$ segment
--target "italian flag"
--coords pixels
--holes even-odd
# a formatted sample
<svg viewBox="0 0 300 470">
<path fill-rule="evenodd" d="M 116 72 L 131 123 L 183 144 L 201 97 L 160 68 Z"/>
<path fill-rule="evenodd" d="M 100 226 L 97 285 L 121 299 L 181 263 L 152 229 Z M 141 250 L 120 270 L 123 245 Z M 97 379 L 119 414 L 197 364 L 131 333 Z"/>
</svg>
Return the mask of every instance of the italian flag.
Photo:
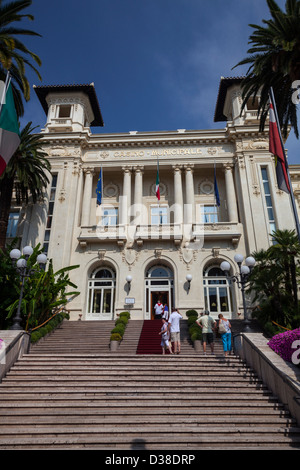
<svg viewBox="0 0 300 470">
<path fill-rule="evenodd" d="M 285 154 L 284 148 L 282 142 L 279 123 L 277 122 L 276 113 L 276 105 L 271 93 L 270 97 L 269 116 L 269 151 L 274 155 L 275 159 L 275 163 L 277 182 L 279 189 L 287 193 L 290 193 L 290 187 L 288 175 L 288 167 Z"/>
<path fill-rule="evenodd" d="M 157 169 L 156 184 L 156 196 L 158 200 L 160 200 L 160 196 L 159 181 L 159 165 L 157 161 Z"/>
<path fill-rule="evenodd" d="M 20 143 L 20 135 L 17 114 L 15 108 L 12 89 L 10 81 L 9 80 L 8 86 L 2 82 L 3 86 L 0 88 L 4 90 L 2 100 L 2 104 L 0 118 L 0 176 L 3 174 L 10 159 L 13 155 L 17 149 Z"/>
</svg>

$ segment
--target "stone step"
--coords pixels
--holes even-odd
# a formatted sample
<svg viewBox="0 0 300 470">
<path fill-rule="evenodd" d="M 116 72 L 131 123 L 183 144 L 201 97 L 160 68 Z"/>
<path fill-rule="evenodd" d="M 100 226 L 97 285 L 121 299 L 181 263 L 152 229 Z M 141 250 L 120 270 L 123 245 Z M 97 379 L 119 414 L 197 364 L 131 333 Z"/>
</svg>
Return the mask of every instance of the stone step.
<svg viewBox="0 0 300 470">
<path fill-rule="evenodd" d="M 83 423 L 77 425 L 75 430 L 73 424 L 62 424 L 58 425 L 53 423 L 49 425 L 31 425 L 27 424 L 19 425 L 0 425 L 0 443 L 6 436 L 13 435 L 14 437 L 24 435 L 54 435 L 58 434 L 62 436 L 65 434 L 80 436 L 91 434 L 98 434 L 99 437 L 104 435 L 114 437 L 116 439 L 126 434 L 130 434 L 139 437 L 143 435 L 151 436 L 155 437 L 156 434 L 161 434 L 168 433 L 172 430 L 175 435 L 183 436 L 189 434 L 197 434 L 199 440 L 199 435 L 211 435 L 224 433 L 238 436 L 242 434 L 249 435 L 256 433 L 260 435 L 267 434 L 270 440 L 270 435 L 277 437 L 281 434 L 284 436 L 289 435 L 294 435 L 300 441 L 300 435 L 299 428 L 283 426 L 258 426 L 257 429 L 252 426 L 228 423 L 216 425 L 214 422 L 208 430 L 207 424 L 186 424 L 183 428 L 180 423 L 173 424 L 173 423 L 164 424 L 161 421 L 158 432 L 155 424 L 146 428 L 144 424 L 135 424 L 134 427 L 118 422 L 118 426 L 110 423 L 105 424 L 103 422 L 98 425 Z"/>
<path fill-rule="evenodd" d="M 145 410 L 153 412 L 155 408 L 161 409 L 161 406 L 170 411 L 170 415 L 174 413 L 173 406 L 188 413 L 191 409 L 197 406 L 194 398 L 187 398 L 183 400 L 182 394 L 168 398 L 163 397 L 159 399 L 155 397 L 151 397 L 151 404 L 148 396 L 143 396 L 132 394 L 120 394 L 112 392 L 111 395 L 94 398 L 81 395 L 82 398 L 70 397 L 66 394 L 66 397 L 47 394 L 43 397 L 33 400 L 25 394 L 22 398 L 23 402 L 18 401 L 19 395 L 5 397 L 5 401 L 0 402 L 1 415 L 7 407 L 17 413 L 22 409 L 31 410 L 42 409 L 43 413 L 48 409 L 65 411 L 63 410 L 68 409 L 72 410 L 87 408 L 85 409 L 97 410 L 101 408 L 106 410 L 109 415 L 111 409 L 121 411 L 126 407 L 129 411 L 137 407 L 141 410 Z M 266 411 L 274 410 L 281 415 L 286 411 L 283 404 L 279 403 L 276 398 L 256 397 L 252 398 L 251 403 L 249 403 L 249 398 L 241 396 L 234 399 L 235 403 L 230 405 L 229 410 L 239 411 L 245 407 L 251 410 L 268 410 Z M 212 408 L 217 408 L 219 404 L 219 398 L 215 396 L 206 399 L 205 405 L 201 403 L 202 408 L 212 412 Z"/>
<path fill-rule="evenodd" d="M 45 407 L 42 416 L 39 406 L 35 407 L 34 403 L 30 404 L 19 404 L 14 411 L 14 415 L 11 414 L 10 404 L 8 402 L 8 407 L 2 407 L 1 412 L 1 422 L 9 421 L 18 422 L 20 417 L 25 416 L 29 420 L 36 421 L 54 417 L 56 418 L 67 419 L 84 419 L 90 417 L 97 419 L 111 419 L 115 421 L 114 412 L 125 419 L 130 418 L 143 420 L 157 416 L 161 421 L 161 408 L 157 407 L 155 403 L 151 405 L 144 403 L 138 408 L 134 406 L 130 406 L 126 407 L 122 404 L 121 406 L 111 404 L 109 414 L 106 406 L 101 404 L 91 407 L 87 405 L 71 407 L 67 405 L 58 407 L 52 406 Z M 279 419 L 284 419 L 287 423 L 294 422 L 287 410 L 281 404 L 260 403 L 255 406 L 244 408 L 239 405 L 229 406 L 223 409 L 218 407 L 205 406 L 201 407 L 186 405 L 177 406 L 174 410 L 175 401 L 172 406 L 164 405 L 164 411 L 167 415 L 171 414 L 174 419 L 179 418 L 183 420 L 202 417 L 215 419 L 232 418 L 250 419 L 254 418 Z"/>
<path fill-rule="evenodd" d="M 189 433 L 186 435 L 179 433 L 169 432 L 168 429 L 160 430 L 153 433 L 133 433 L 129 434 L 126 430 L 121 436 L 115 436 L 114 431 L 110 434 L 103 434 L 100 430 L 92 435 L 80 434 L 72 437 L 72 434 L 39 436 L 17 437 L 7 436 L 0 437 L 0 447 L 2 450 L 9 449 L 34 449 L 34 450 L 51 448 L 52 450 L 59 449 L 83 449 L 87 450 L 92 449 L 98 450 L 103 449 L 123 450 L 121 449 L 139 450 L 143 449 L 166 450 L 164 449 L 179 451 L 178 442 L 180 442 L 180 450 L 204 450 L 219 449 L 228 450 L 232 449 L 236 450 L 243 449 L 264 449 L 268 450 L 289 449 L 294 446 L 299 447 L 300 437 L 292 434 L 292 432 L 287 433 L 286 429 L 276 429 L 274 433 L 268 433 L 268 428 L 266 434 L 261 433 L 259 437 L 254 433 L 243 433 L 239 430 L 231 432 L 218 428 L 209 433 L 205 430 L 203 434 L 196 429 L 194 433 Z"/>
<path fill-rule="evenodd" d="M 174 356 L 158 354 L 135 354 L 139 328 L 130 320 L 117 354 L 113 354 L 108 350 L 106 337 L 101 335 L 99 322 L 92 322 L 87 326 L 81 326 L 90 322 L 68 322 L 43 341 L 43 347 L 35 347 L 18 361 L 0 384 L 0 450 L 107 449 L 118 450 L 147 449 L 162 450 L 249 449 L 287 450 L 300 449 L 300 429 L 285 408 L 249 367 L 234 354 L 225 359 L 222 354 L 204 356 L 195 352 L 191 344 L 187 344 L 186 353 Z M 76 337 L 81 339 L 73 346 Z"/>
</svg>

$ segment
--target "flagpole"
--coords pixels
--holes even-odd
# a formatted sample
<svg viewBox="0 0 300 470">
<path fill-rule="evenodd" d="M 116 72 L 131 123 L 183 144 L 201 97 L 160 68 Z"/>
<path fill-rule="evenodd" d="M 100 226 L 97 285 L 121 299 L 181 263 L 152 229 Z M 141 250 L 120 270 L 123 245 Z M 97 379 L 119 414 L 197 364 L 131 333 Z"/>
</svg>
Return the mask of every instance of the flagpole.
<svg viewBox="0 0 300 470">
<path fill-rule="evenodd" d="M 217 209 L 217 219 L 219 223 L 219 206 L 217 202 L 216 192 L 215 194 L 215 205 Z M 216 173 L 216 163 L 214 159 L 214 181 L 215 183 Z"/>
<path fill-rule="evenodd" d="M 278 117 L 276 104 L 273 89 L 273 87 L 270 87 L 270 90 L 271 100 L 274 104 L 274 110 L 275 116 L 277 123 L 278 130 L 281 143 L 283 152 L 285 157 L 285 162 L 287 175 L 290 188 L 290 195 L 293 212 L 295 221 L 296 229 L 298 236 L 299 242 L 300 240 L 300 226 L 298 214 L 295 200 L 289 171 L 285 149 L 283 141 Z"/>
<path fill-rule="evenodd" d="M 101 201 L 103 197 L 103 168 L 101 164 Z"/>
<path fill-rule="evenodd" d="M 158 215 L 159 225 L 161 225 L 160 218 L 160 202 L 158 198 Z M 157 173 L 159 176 L 159 161 L 157 156 Z"/>
</svg>

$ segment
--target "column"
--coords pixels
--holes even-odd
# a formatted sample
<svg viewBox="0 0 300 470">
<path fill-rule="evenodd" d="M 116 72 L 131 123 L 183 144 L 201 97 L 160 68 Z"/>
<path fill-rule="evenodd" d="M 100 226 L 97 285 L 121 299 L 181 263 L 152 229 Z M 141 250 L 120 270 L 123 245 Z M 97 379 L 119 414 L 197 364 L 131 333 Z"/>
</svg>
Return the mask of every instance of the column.
<svg viewBox="0 0 300 470">
<path fill-rule="evenodd" d="M 224 166 L 225 175 L 226 191 L 227 206 L 229 222 L 238 222 L 238 214 L 235 189 L 233 175 L 233 169 L 234 165 L 230 163 L 225 163 Z"/>
<path fill-rule="evenodd" d="M 174 167 L 173 165 L 174 175 L 174 224 L 182 224 L 183 222 L 183 198 L 182 187 L 181 168 L 179 165 L 175 165 Z"/>
<path fill-rule="evenodd" d="M 129 220 L 129 211 L 131 203 L 131 168 L 127 166 L 126 166 L 122 168 L 123 172 L 123 190 L 121 204 L 121 214 L 120 221 L 121 225 L 127 225 Z"/>
<path fill-rule="evenodd" d="M 89 226 L 90 224 L 90 213 L 92 194 L 92 188 L 93 182 L 94 170 L 90 168 L 86 168 L 85 170 L 84 168 L 85 178 L 84 189 L 82 205 L 81 224 L 83 226 Z"/>
<path fill-rule="evenodd" d="M 185 165 L 185 178 L 186 194 L 185 217 L 185 223 L 187 224 L 191 224 L 195 223 L 195 206 L 194 189 L 193 164 L 189 164 Z"/>
<path fill-rule="evenodd" d="M 143 222 L 143 171 L 144 167 L 142 166 L 136 166 L 135 168 L 134 166 L 135 174 L 134 199 L 134 209 L 135 225 L 141 225 Z"/>
</svg>

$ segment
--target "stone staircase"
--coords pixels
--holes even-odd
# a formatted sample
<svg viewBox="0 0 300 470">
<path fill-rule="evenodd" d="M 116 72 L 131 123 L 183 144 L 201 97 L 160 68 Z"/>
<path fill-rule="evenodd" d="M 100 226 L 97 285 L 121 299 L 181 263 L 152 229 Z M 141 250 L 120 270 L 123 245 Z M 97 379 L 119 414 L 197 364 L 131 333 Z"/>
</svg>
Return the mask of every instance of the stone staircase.
<svg viewBox="0 0 300 470">
<path fill-rule="evenodd" d="M 124 338 L 118 354 L 97 350 L 99 337 L 90 322 L 82 322 L 81 326 L 74 326 L 71 322 L 67 322 L 18 361 L 0 384 L 0 450 L 23 450 L 53 449 L 167 450 L 254 449 L 283 450 L 300 449 L 300 430 L 285 408 L 248 367 L 238 357 L 232 356 L 194 354 L 192 347 L 184 355 L 135 355 L 133 341 L 126 351 Z M 141 324 L 132 325 L 131 337 L 138 334 Z M 75 330 L 84 339 L 75 338 Z M 95 340 L 96 346 L 88 343 Z"/>
<path fill-rule="evenodd" d="M 110 338 L 111 332 L 115 325 L 115 321 L 111 321 L 63 321 L 61 325 L 52 333 L 46 337 L 41 339 L 38 343 L 31 346 L 31 352 L 43 354 L 44 353 L 49 354 L 53 353 L 58 354 L 71 354 L 75 353 L 88 354 L 94 354 L 109 353 Z"/>
</svg>

